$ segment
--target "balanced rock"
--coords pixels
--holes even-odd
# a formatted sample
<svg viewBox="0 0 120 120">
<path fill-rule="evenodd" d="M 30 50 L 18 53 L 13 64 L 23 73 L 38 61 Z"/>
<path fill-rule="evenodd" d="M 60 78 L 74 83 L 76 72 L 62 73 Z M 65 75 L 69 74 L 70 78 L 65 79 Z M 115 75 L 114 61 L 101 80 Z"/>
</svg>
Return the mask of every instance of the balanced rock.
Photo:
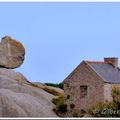
<svg viewBox="0 0 120 120">
<path fill-rule="evenodd" d="M 16 68 L 18 67 L 23 63 L 24 59 L 25 51 L 24 47 L 21 43 L 16 40 L 12 39 L 10 36 L 6 36 L 2 38 L 0 45 L 0 66 L 5 68 L 9 68 L 13 69 L 11 68 Z"/>
</svg>

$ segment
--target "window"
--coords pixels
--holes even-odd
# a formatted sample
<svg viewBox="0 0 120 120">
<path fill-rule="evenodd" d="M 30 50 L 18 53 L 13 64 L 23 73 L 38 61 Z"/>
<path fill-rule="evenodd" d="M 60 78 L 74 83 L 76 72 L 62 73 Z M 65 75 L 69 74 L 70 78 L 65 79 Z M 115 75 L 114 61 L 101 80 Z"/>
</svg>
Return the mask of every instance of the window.
<svg viewBox="0 0 120 120">
<path fill-rule="evenodd" d="M 83 98 L 86 96 L 87 96 L 87 88 L 89 87 L 85 86 L 80 86 L 80 97 Z"/>
</svg>

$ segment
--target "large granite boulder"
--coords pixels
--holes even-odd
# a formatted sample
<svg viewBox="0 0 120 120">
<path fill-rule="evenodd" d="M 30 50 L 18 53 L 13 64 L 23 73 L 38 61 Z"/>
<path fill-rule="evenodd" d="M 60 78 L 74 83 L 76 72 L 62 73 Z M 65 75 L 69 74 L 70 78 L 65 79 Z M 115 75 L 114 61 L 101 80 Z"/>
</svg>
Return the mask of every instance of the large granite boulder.
<svg viewBox="0 0 120 120">
<path fill-rule="evenodd" d="M 48 93 L 41 89 L 32 85 L 22 74 L 13 70 L 4 68 L 0 68 L 0 117 L 57 117 L 57 115 L 53 112 L 54 104 L 51 102 L 54 97 L 53 95 Z"/>
<path fill-rule="evenodd" d="M 25 50 L 22 44 L 16 40 L 12 39 L 10 36 L 6 36 L 2 38 L 0 45 L 0 66 L 3 67 L 7 68 L 11 68 L 11 69 L 19 67 L 23 62 L 24 60 Z"/>
</svg>

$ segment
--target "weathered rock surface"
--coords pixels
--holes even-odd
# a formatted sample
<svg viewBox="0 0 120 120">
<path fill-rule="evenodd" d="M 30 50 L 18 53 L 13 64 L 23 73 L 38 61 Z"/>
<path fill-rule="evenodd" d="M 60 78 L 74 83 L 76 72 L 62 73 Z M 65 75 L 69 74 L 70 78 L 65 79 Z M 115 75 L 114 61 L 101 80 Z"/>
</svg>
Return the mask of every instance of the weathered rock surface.
<svg viewBox="0 0 120 120">
<path fill-rule="evenodd" d="M 22 74 L 13 70 L 8 69 L 4 68 L 0 68 L 0 117 L 57 117 L 56 115 L 53 111 L 54 105 L 51 101 L 54 96 L 48 93 L 41 89 L 34 86 L 33 87 Z"/>
<path fill-rule="evenodd" d="M 54 104 L 51 102 L 54 97 L 53 95 L 46 92 L 42 89 L 34 84 L 30 82 L 20 73 L 10 69 L 15 68 L 16 68 L 20 66 L 23 62 L 25 53 L 25 50 L 22 44 L 8 36 L 7 36 L 3 38 L 2 39 L 0 45 L 0 117 L 57 117 L 57 115 L 53 112 Z"/>
<path fill-rule="evenodd" d="M 22 44 L 16 40 L 12 39 L 10 36 L 6 36 L 2 38 L 0 45 L 0 66 L 2 67 L 9 68 L 13 69 L 11 68 L 16 68 L 20 66 L 23 62 L 24 60 L 25 50 Z"/>
<path fill-rule="evenodd" d="M 46 85 L 42 83 L 38 82 L 35 82 L 33 83 L 41 88 L 47 87 L 48 88 L 56 91 L 57 92 L 61 93 L 59 94 L 64 94 L 64 90 L 60 88 L 49 86 Z"/>
</svg>

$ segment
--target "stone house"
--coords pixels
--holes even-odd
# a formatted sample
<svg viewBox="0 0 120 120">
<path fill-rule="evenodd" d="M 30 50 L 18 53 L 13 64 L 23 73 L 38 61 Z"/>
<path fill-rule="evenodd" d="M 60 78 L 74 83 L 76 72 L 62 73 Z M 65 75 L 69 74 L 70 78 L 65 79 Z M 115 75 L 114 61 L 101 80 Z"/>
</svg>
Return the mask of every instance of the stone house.
<svg viewBox="0 0 120 120">
<path fill-rule="evenodd" d="M 97 104 L 101 102 L 108 102 L 112 100 L 111 91 L 112 87 L 115 86 L 120 86 L 120 70 L 118 67 L 118 58 L 114 57 L 110 58 L 104 58 L 104 60 L 103 62 L 95 61 L 82 61 L 64 81 L 64 89 L 65 95 L 64 100 L 68 110 L 82 110 L 82 109 L 86 110 Z"/>
</svg>

